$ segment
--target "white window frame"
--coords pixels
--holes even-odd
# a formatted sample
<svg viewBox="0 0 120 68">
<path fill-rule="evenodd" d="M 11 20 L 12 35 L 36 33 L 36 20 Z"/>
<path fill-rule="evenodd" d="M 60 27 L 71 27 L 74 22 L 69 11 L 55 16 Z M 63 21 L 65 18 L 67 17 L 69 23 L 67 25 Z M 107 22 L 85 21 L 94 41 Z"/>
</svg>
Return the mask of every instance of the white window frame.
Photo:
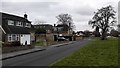
<svg viewBox="0 0 120 68">
<path fill-rule="evenodd" d="M 19 35 L 16 35 L 16 40 L 19 41 L 20 39 L 19 40 Z"/>
<path fill-rule="evenodd" d="M 8 20 L 8 25 L 14 25 L 14 21 L 12 20 Z"/>
<path fill-rule="evenodd" d="M 20 38 L 18 34 L 12 34 L 8 34 L 8 40 L 9 42 L 16 41 L 20 41 L 20 39 L 18 38 Z M 14 37 L 12 36 L 14 35 Z M 11 38 L 11 39 L 10 40 L 10 38 Z"/>
<path fill-rule="evenodd" d="M 34 27 L 37 29 L 40 27 L 36 26 Z"/>
<path fill-rule="evenodd" d="M 32 28 L 31 27 L 30 23 L 26 23 L 25 26 L 26 27 Z"/>
<path fill-rule="evenodd" d="M 23 26 L 23 23 L 19 21 L 17 21 L 16 26 Z"/>
<path fill-rule="evenodd" d="M 16 41 L 16 35 L 14 34 L 12 34 L 12 41 Z"/>
<path fill-rule="evenodd" d="M 11 42 L 12 40 L 12 35 L 10 34 L 8 34 L 8 41 Z M 11 39 L 10 40 L 10 38 L 11 38 Z"/>
</svg>

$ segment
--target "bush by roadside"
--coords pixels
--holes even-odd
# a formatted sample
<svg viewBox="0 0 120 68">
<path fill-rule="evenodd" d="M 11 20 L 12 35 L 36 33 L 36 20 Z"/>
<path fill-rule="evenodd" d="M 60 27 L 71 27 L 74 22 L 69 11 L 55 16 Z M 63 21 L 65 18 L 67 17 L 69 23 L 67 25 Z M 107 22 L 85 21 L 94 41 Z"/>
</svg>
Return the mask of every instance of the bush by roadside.
<svg viewBox="0 0 120 68">
<path fill-rule="evenodd" d="M 39 46 L 46 46 L 47 44 L 45 40 L 40 40 L 38 41 L 33 43 L 32 45 Z"/>
<path fill-rule="evenodd" d="M 13 42 L 8 42 L 2 43 L 2 47 L 10 47 L 17 46 L 21 46 L 21 45 L 19 41 L 15 41 Z"/>
</svg>

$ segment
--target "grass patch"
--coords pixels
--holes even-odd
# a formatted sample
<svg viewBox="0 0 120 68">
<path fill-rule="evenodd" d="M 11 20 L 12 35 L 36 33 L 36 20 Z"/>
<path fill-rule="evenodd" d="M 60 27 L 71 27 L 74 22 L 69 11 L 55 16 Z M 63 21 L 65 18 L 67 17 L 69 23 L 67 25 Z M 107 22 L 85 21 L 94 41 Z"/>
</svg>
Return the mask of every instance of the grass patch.
<svg viewBox="0 0 120 68">
<path fill-rule="evenodd" d="M 60 61 L 56 63 L 51 65 L 52 66 L 118 66 L 118 39 L 120 42 L 120 39 L 116 38 L 110 38 L 110 39 L 102 41 L 102 40 L 97 39 L 89 44 L 79 49 L 79 50 L 67 57 L 66 57 Z"/>
<path fill-rule="evenodd" d="M 33 44 L 33 45 L 38 46 L 45 46 L 46 45 L 46 41 L 41 40 L 39 41 L 38 41 L 34 43 Z"/>
</svg>

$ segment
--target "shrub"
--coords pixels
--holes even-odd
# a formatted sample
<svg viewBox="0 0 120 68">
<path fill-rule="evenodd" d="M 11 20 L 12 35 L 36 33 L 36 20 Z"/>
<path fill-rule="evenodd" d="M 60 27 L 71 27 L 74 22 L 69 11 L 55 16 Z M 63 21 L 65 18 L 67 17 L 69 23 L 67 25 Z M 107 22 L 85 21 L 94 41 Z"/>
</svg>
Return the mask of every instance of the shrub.
<svg viewBox="0 0 120 68">
<path fill-rule="evenodd" d="M 10 42 L 6 42 L 2 44 L 2 47 L 11 47 L 12 46 Z"/>
<path fill-rule="evenodd" d="M 46 34 L 46 30 L 42 28 L 38 28 L 40 29 L 36 29 L 35 34 Z"/>
<path fill-rule="evenodd" d="M 15 41 L 10 43 L 12 43 L 12 46 L 20 46 L 20 44 L 21 46 L 20 41 Z"/>
<path fill-rule="evenodd" d="M 110 36 L 118 37 L 119 36 L 119 32 L 117 30 L 113 29 L 112 29 L 110 33 L 112 35 Z"/>
<path fill-rule="evenodd" d="M 11 42 L 6 42 L 1 45 L 4 47 L 9 47 L 16 46 L 20 46 L 20 44 L 21 46 L 20 41 L 15 41 Z"/>
<path fill-rule="evenodd" d="M 100 32 L 96 31 L 94 31 L 93 34 L 95 37 L 100 37 Z"/>
</svg>

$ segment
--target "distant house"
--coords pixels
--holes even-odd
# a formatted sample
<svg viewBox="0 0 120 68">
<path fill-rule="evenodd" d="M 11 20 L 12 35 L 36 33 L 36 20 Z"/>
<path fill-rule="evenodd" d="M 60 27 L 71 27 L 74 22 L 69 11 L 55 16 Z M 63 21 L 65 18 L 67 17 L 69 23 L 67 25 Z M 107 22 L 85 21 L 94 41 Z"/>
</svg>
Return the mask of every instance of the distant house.
<svg viewBox="0 0 120 68">
<path fill-rule="evenodd" d="M 8 42 L 21 41 L 19 42 L 23 45 L 30 45 L 31 43 L 31 34 L 30 36 L 31 23 L 27 18 L 27 14 L 24 15 L 24 17 L 22 17 L 10 14 L 0 12 L 1 15 L 2 13 L 2 24 L 1 29 L 3 34 L 2 35 L 2 42 Z"/>
<path fill-rule="evenodd" d="M 84 35 L 84 31 L 77 31 L 77 35 L 82 36 Z"/>
<path fill-rule="evenodd" d="M 53 26 L 49 24 L 41 24 L 37 25 L 33 25 L 35 30 L 38 29 L 44 29 L 46 33 L 52 33 L 53 31 Z"/>
<path fill-rule="evenodd" d="M 68 33 L 69 27 L 67 24 L 57 24 L 59 25 L 54 25 L 54 31 L 55 33 L 59 33 L 63 34 L 64 33 Z"/>
</svg>

